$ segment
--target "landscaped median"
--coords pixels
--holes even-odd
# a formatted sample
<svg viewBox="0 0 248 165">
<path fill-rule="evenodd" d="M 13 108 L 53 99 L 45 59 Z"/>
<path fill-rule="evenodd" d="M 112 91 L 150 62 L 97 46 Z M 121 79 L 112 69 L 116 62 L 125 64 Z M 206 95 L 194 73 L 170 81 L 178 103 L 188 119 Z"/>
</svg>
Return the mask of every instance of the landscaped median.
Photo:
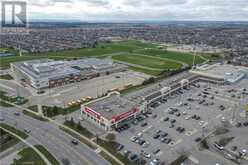
<svg viewBox="0 0 248 165">
<path fill-rule="evenodd" d="M 100 149 L 101 151 L 105 156 L 104 158 L 107 160 L 109 160 L 111 162 L 115 162 L 114 165 L 123 165 L 125 164 L 114 155 L 106 149 L 101 146 L 97 144 L 87 137 L 79 133 L 73 129 L 54 120 L 48 117 L 42 117 L 45 119 L 58 126 L 64 131 L 71 135 L 71 136 L 80 140 L 80 141 L 88 146 L 93 149 Z M 14 106 L 21 110 L 25 110 L 36 115 L 40 115 L 36 112 L 31 110 L 15 104 L 7 101 L 3 101 Z"/>
<path fill-rule="evenodd" d="M 0 132 L 2 140 L 2 141 L 0 149 L 0 153 L 1 152 L 15 145 L 21 141 L 7 132 L 5 131 L 3 130 L 5 129 L 12 132 L 15 133 L 24 139 L 25 139 L 29 136 L 23 132 L 19 130 L 18 130 L 15 128 L 4 123 L 0 123 Z M 3 127 L 4 129 L 2 129 Z"/>
<path fill-rule="evenodd" d="M 5 101 L 18 104 L 19 105 L 20 105 L 24 104 L 28 102 L 28 99 L 23 98 L 25 97 L 15 96 L 8 96 L 7 92 L 4 91 L 0 91 L 0 98 L 2 101 L 0 102 Z M 6 105 L 7 107 L 11 106 L 5 102 L 5 104 L 1 103 L 2 106 Z"/>
<path fill-rule="evenodd" d="M 41 153 L 41 151 L 26 141 L 25 138 L 29 137 L 28 136 L 28 135 L 21 131 L 15 128 L 4 123 L 0 123 L 0 126 L 1 130 L 10 135 L 18 140 L 18 142 L 20 141 L 24 143 L 29 146 L 27 150 L 24 149 L 24 151 L 19 152 L 19 154 L 21 157 L 20 159 L 16 160 L 15 158 L 14 163 L 15 164 L 21 164 L 29 162 L 39 165 L 52 165 L 50 161 Z M 37 163 L 33 161 L 32 161 L 34 157 L 38 158 L 38 162 Z M 44 150 L 45 149 L 41 150 L 44 151 Z M 48 155 L 47 152 L 46 154 Z"/>
<path fill-rule="evenodd" d="M 17 154 L 20 156 L 20 159 L 14 159 L 14 163 L 12 164 L 24 164 L 28 163 L 38 165 L 47 165 L 43 159 L 30 147 L 26 147 Z M 57 159 L 42 146 L 40 145 L 35 145 L 34 147 L 38 149 L 49 161 L 52 165 L 58 165 L 60 164 Z"/>
</svg>

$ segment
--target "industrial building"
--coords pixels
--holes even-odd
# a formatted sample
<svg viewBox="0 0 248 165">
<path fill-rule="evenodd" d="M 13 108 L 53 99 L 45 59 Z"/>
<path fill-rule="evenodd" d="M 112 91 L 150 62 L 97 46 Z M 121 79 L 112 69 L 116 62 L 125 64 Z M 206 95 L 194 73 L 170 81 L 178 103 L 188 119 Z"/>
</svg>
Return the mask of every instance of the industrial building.
<svg viewBox="0 0 248 165">
<path fill-rule="evenodd" d="M 232 84 L 237 82 L 242 79 L 246 76 L 248 72 L 248 68 L 244 67 L 231 65 L 227 64 L 215 63 L 217 64 L 210 65 L 206 64 L 201 66 L 196 67 L 196 68 L 191 70 L 190 72 L 197 75 L 208 78 L 220 81 L 224 81 L 224 83 L 228 83 Z"/>
<path fill-rule="evenodd" d="M 75 60 L 69 61 L 64 61 L 60 60 L 56 61 L 49 59 L 43 59 L 20 62 L 11 63 L 11 69 L 15 74 L 16 79 L 21 80 L 27 84 L 28 84 L 36 89 L 50 88 L 67 84 L 80 81 L 86 79 L 90 79 L 99 76 L 127 70 L 127 66 L 120 64 L 115 63 L 110 59 L 104 59 L 88 58 L 86 59 Z"/>
<path fill-rule="evenodd" d="M 108 94 L 108 96 L 104 97 L 86 105 L 81 105 L 81 111 L 82 117 L 90 121 L 105 130 L 111 130 L 119 127 L 131 120 L 135 118 L 138 114 L 142 112 L 142 107 L 140 107 L 135 103 L 128 100 L 119 96 L 121 95 L 117 92 L 113 92 Z"/>
</svg>

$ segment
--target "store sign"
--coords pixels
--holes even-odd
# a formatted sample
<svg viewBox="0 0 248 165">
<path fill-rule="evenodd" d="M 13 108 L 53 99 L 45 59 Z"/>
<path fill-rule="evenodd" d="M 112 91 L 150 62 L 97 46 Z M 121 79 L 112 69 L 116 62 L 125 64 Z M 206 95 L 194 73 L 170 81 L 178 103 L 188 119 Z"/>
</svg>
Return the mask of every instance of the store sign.
<svg viewBox="0 0 248 165">
<path fill-rule="evenodd" d="M 87 107 L 85 107 L 84 111 L 92 116 L 93 116 L 98 119 L 102 118 L 100 117 L 102 116 L 98 113 Z"/>
<path fill-rule="evenodd" d="M 138 111 L 138 109 L 134 107 L 133 106 L 132 110 L 129 111 L 117 116 L 113 116 L 112 119 L 115 123 L 116 122 L 126 118 L 132 115 Z"/>
</svg>

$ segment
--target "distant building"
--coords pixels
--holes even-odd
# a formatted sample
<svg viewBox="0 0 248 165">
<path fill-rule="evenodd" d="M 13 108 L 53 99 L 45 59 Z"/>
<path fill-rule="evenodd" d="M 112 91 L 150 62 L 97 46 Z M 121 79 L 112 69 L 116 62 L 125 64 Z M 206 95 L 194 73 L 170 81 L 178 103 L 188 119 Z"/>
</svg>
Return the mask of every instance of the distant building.
<svg viewBox="0 0 248 165">
<path fill-rule="evenodd" d="M 0 51 L 0 57 L 4 57 L 13 56 L 16 54 L 6 51 Z"/>
<path fill-rule="evenodd" d="M 37 89 L 49 88 L 59 86 L 70 83 L 77 82 L 86 79 L 90 79 L 102 75 L 117 72 L 123 71 L 127 69 L 127 66 L 120 64 L 116 64 L 110 59 L 104 59 L 88 58 L 86 59 L 75 60 L 69 61 L 56 61 L 49 59 L 43 59 L 20 62 L 11 63 L 11 69 L 15 74 L 17 78 L 23 81 L 33 87 Z"/>
<path fill-rule="evenodd" d="M 196 68 L 191 70 L 190 72 L 203 77 L 214 79 L 220 81 L 224 81 L 224 83 L 235 83 L 239 81 L 245 77 L 248 73 L 248 69 L 247 67 L 237 66 L 227 64 L 215 63 L 217 64 L 210 65 L 206 64 L 201 66 L 196 67 Z"/>
</svg>

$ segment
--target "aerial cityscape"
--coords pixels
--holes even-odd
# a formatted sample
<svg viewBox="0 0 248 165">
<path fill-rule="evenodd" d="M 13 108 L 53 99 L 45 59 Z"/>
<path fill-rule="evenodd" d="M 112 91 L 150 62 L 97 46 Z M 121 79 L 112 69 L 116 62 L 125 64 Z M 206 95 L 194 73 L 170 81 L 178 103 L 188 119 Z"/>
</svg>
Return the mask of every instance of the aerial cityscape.
<svg viewBox="0 0 248 165">
<path fill-rule="evenodd" d="M 248 9 L 247 0 L 155 0 L 151 1 L 123 0 L 116 1 L 110 0 L 6 0 L 1 2 L 0 54 L 0 165 L 248 165 Z"/>
</svg>

